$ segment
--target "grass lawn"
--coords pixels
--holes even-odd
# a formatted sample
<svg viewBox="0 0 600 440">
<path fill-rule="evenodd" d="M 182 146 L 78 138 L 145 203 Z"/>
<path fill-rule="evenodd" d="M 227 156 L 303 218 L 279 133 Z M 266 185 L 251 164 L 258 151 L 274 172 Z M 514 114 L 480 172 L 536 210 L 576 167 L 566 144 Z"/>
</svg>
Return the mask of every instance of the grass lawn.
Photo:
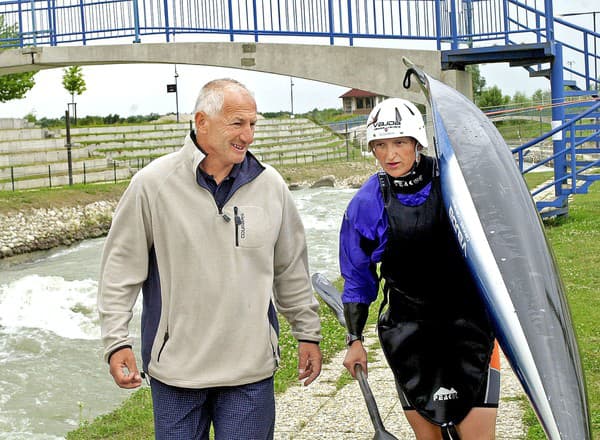
<svg viewBox="0 0 600 440">
<path fill-rule="evenodd" d="M 587 385 L 593 435 L 593 439 L 600 440 L 600 252 L 598 248 L 600 241 L 600 184 L 596 183 L 590 189 L 590 194 L 576 196 L 571 203 L 568 218 L 547 223 L 546 232 L 553 249 L 565 285 L 580 349 Z M 529 425 L 528 440 L 546 439 L 529 405 L 525 402 L 528 408 L 526 421 Z"/>
</svg>

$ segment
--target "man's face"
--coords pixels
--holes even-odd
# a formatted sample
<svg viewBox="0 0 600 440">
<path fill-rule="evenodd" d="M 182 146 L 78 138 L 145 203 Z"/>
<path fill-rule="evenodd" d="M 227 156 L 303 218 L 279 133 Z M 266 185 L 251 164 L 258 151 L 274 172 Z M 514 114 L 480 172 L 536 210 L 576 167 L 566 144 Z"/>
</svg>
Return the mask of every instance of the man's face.
<svg viewBox="0 0 600 440">
<path fill-rule="evenodd" d="M 209 116 L 202 112 L 196 113 L 196 121 L 198 140 L 202 148 L 210 157 L 212 162 L 218 162 L 225 167 L 242 162 L 249 147 L 253 140 L 257 117 L 255 100 L 247 93 L 235 90 L 225 90 L 223 106 L 221 112 L 213 116 Z"/>
</svg>

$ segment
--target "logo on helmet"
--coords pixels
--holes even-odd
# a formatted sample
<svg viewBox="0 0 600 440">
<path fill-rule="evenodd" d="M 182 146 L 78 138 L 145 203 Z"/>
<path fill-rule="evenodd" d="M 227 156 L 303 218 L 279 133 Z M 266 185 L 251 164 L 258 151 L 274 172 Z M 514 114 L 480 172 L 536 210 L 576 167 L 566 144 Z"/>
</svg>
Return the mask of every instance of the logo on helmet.
<svg viewBox="0 0 600 440">
<path fill-rule="evenodd" d="M 400 112 L 396 106 L 395 111 L 395 120 L 381 121 L 380 123 L 378 120 L 380 110 L 376 113 L 373 119 L 369 124 L 373 126 L 375 130 L 383 129 L 385 133 L 390 128 L 401 128 L 402 122 L 402 117 Z"/>
</svg>

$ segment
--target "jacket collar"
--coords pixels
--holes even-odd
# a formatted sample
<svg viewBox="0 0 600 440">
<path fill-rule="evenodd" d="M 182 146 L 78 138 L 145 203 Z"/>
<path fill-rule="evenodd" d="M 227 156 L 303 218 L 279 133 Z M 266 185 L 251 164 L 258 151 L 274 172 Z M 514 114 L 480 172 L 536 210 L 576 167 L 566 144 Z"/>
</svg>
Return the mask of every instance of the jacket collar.
<svg viewBox="0 0 600 440">
<path fill-rule="evenodd" d="M 240 165 L 239 174 L 234 185 L 236 188 L 252 180 L 260 174 L 265 168 L 252 153 L 248 151 L 244 160 Z M 201 162 L 206 156 L 206 154 L 196 142 L 195 137 L 195 133 L 192 129 L 187 135 L 184 141 L 182 151 L 185 156 L 189 158 L 189 161 L 194 178 L 195 178 Z"/>
</svg>

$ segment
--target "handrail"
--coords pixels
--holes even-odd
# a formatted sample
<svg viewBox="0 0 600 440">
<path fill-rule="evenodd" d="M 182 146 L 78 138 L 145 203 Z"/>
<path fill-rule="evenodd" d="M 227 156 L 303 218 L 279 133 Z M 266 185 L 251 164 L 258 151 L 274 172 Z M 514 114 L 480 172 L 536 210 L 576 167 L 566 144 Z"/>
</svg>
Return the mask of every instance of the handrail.
<svg viewBox="0 0 600 440">
<path fill-rule="evenodd" d="M 571 156 L 571 160 L 570 173 L 558 177 L 554 175 L 554 180 L 532 191 L 532 197 L 549 188 L 570 178 L 571 182 L 572 192 L 576 191 L 576 181 L 578 176 L 588 169 L 595 166 L 600 163 L 599 159 L 578 170 L 576 166 L 576 148 L 592 139 L 597 138 L 600 134 L 600 130 L 589 136 L 579 141 L 575 141 L 575 124 L 589 115 L 600 109 L 600 101 L 582 113 L 570 120 L 554 128 L 548 132 L 518 147 L 511 149 L 511 152 L 518 155 L 519 170 L 524 174 L 542 166 L 567 153 L 570 152 Z M 560 151 L 554 153 L 550 156 L 526 169 L 524 169 L 524 151 L 558 133 L 566 130 L 570 128 L 570 139 L 569 146 Z"/>
<path fill-rule="evenodd" d="M 576 122 L 586 117 L 595 111 L 600 108 L 600 100 L 599 102 L 590 107 L 588 110 L 569 121 L 561 125 L 554 128 L 550 131 L 516 148 L 511 150 L 514 153 L 527 149 L 536 144 L 559 132 L 572 125 Z"/>
</svg>

